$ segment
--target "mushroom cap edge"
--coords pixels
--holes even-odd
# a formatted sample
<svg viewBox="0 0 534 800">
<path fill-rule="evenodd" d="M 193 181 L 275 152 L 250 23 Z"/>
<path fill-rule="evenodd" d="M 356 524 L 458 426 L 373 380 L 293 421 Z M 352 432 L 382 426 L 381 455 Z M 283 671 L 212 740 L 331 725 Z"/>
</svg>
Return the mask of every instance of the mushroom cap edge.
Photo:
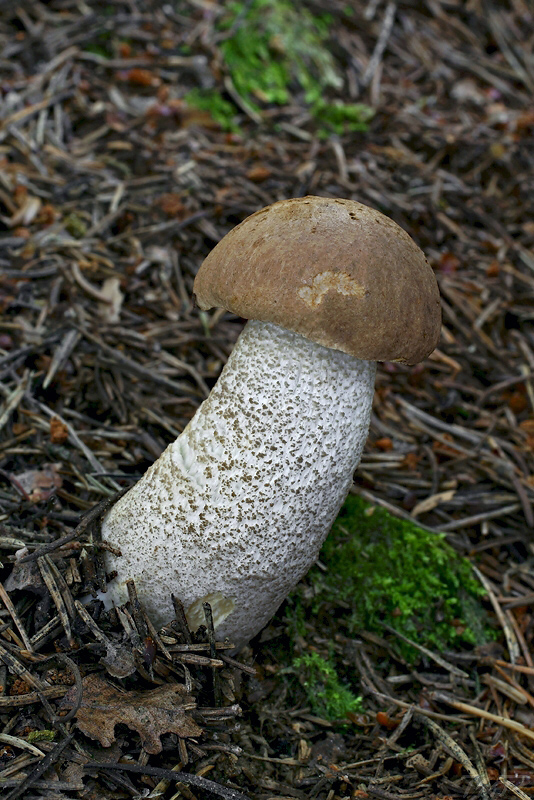
<svg viewBox="0 0 534 800">
<path fill-rule="evenodd" d="M 320 344 L 366 360 L 418 363 L 433 351 L 438 342 L 441 323 L 440 297 L 435 275 L 423 253 L 407 233 L 390 218 L 367 206 L 348 199 L 309 196 L 279 201 L 252 214 L 234 228 L 213 248 L 200 267 L 193 287 L 200 309 L 222 307 L 243 318 L 272 322 Z"/>
</svg>

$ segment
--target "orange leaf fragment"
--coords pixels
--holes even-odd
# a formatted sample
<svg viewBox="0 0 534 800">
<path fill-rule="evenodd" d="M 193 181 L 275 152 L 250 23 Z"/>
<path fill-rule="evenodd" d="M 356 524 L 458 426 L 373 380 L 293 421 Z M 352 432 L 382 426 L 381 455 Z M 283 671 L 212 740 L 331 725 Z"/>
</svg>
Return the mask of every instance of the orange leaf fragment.
<svg viewBox="0 0 534 800">
<path fill-rule="evenodd" d="M 69 435 L 67 427 L 58 417 L 53 417 L 50 421 L 50 441 L 54 444 L 62 444 L 66 442 Z"/>
<path fill-rule="evenodd" d="M 186 207 L 182 201 L 182 195 L 175 193 L 165 193 L 160 196 L 157 201 L 158 205 L 164 213 L 171 217 L 182 217 Z"/>
<path fill-rule="evenodd" d="M 529 109 L 519 115 L 515 121 L 515 127 L 517 131 L 527 131 L 530 129 L 534 129 L 534 110 Z"/>
<path fill-rule="evenodd" d="M 251 181 L 259 183 L 262 182 L 271 176 L 271 170 L 263 165 L 257 165 L 252 167 L 247 171 L 246 176 Z"/>
<path fill-rule="evenodd" d="M 40 212 L 36 220 L 40 225 L 48 226 L 54 222 L 56 217 L 56 212 L 54 208 L 51 204 L 44 204 L 41 208 Z"/>
<path fill-rule="evenodd" d="M 413 452 L 408 452 L 405 456 L 403 460 L 402 465 L 411 470 L 415 470 L 417 468 L 420 458 L 417 454 Z"/>
<path fill-rule="evenodd" d="M 390 437 L 383 437 L 375 441 L 375 446 L 380 450 L 385 452 L 393 450 L 393 443 Z"/>
<path fill-rule="evenodd" d="M 157 87 L 161 85 L 161 79 L 150 70 L 142 68 L 133 68 L 119 75 L 122 79 L 133 85 L 148 87 L 152 86 Z"/>
<path fill-rule="evenodd" d="M 461 262 L 454 253 L 450 252 L 445 252 L 441 254 L 438 264 L 438 267 L 442 273 L 455 273 L 460 266 Z"/>
<path fill-rule="evenodd" d="M 377 723 L 389 730 L 393 730 L 397 728 L 399 724 L 398 720 L 391 718 L 387 713 L 383 712 L 377 712 L 376 717 Z"/>
<path fill-rule="evenodd" d="M 503 393 L 502 398 L 504 402 L 508 404 L 509 408 L 516 414 L 523 412 L 528 406 L 528 400 L 526 394 L 526 390 L 524 385 L 519 385 L 515 390 Z"/>
</svg>

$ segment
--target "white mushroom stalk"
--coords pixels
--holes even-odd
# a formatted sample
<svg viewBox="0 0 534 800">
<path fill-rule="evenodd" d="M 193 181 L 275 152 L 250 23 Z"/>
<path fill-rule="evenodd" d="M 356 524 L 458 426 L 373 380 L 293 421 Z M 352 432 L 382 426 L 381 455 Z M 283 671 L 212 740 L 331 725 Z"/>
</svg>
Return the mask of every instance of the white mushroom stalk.
<svg viewBox="0 0 534 800">
<path fill-rule="evenodd" d="M 122 558 L 108 557 L 108 566 L 119 573 L 108 592 L 117 604 L 127 600 L 126 580 L 134 578 L 139 596 L 156 624 L 168 623 L 172 617 L 171 592 L 183 602 L 192 629 L 204 623 L 203 601 L 210 602 L 218 637 L 228 636 L 238 647 L 258 633 L 313 562 L 350 487 L 368 431 L 376 360 L 389 360 L 415 365 L 436 347 L 440 329 L 440 298 L 435 277 L 421 250 L 400 227 L 379 212 L 353 201 L 336 198 L 306 197 L 282 201 L 256 212 L 227 234 L 204 260 L 195 278 L 194 290 L 200 309 L 222 307 L 249 321 L 211 394 L 177 440 L 164 453 L 134 488 L 113 507 L 103 522 L 103 537 L 122 551 Z"/>
<path fill-rule="evenodd" d="M 367 437 L 376 364 L 323 346 L 269 322 L 249 321 L 245 327 L 215 387 L 185 429 L 141 479 L 111 510 L 103 523 L 102 538 L 121 549 L 122 557 L 108 556 L 108 567 L 119 572 L 107 592 L 117 604 L 127 601 L 126 579 L 134 578 L 139 598 L 157 626 L 169 622 L 173 615 L 171 592 L 183 601 L 192 630 L 204 623 L 202 602 L 210 601 L 218 637 L 228 636 L 237 646 L 249 640 L 267 623 L 289 592 L 315 561 L 320 548 L 348 492 Z"/>
</svg>

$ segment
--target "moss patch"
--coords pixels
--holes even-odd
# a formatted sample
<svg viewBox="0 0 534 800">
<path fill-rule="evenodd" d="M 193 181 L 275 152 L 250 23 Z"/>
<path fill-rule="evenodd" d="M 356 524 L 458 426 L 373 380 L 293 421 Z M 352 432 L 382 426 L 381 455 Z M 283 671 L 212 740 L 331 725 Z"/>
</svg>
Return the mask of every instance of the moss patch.
<svg viewBox="0 0 534 800">
<path fill-rule="evenodd" d="M 315 652 L 311 652 L 294 659 L 293 668 L 298 671 L 302 683 L 306 691 L 310 705 L 314 713 L 329 720 L 342 720 L 348 712 L 359 713 L 362 709 L 361 697 L 357 696 L 346 686 L 340 682 L 336 669 L 332 663 Z"/>
<path fill-rule="evenodd" d="M 315 566 L 284 604 L 285 619 L 293 646 L 306 652 L 293 660 L 288 672 L 296 672 L 315 713 L 332 721 L 341 721 L 349 711 L 359 713 L 363 705 L 351 685 L 351 672 L 334 637 L 335 632 L 354 637 L 363 629 L 385 635 L 384 624 L 434 652 L 485 643 L 495 637 L 481 601 L 486 593 L 473 576 L 468 560 L 459 556 L 447 543 L 444 535 L 430 533 L 411 522 L 402 520 L 352 495 L 346 501 L 320 553 L 321 567 Z M 422 657 L 417 649 L 399 639 L 390 642 L 410 664 Z M 322 654 L 307 649 L 311 629 L 319 633 L 325 650 Z M 324 622 L 330 628 L 332 639 L 327 642 Z"/>
<path fill-rule="evenodd" d="M 189 92 L 183 97 L 189 107 L 209 112 L 214 120 L 219 124 L 223 131 L 238 132 L 240 127 L 235 123 L 236 112 L 236 108 L 233 103 L 226 99 L 215 89 L 209 89 L 195 88 Z"/>
<path fill-rule="evenodd" d="M 323 137 L 332 133 L 341 134 L 346 132 L 367 130 L 367 124 L 374 114 L 373 109 L 363 104 L 348 104 L 327 95 L 341 91 L 344 83 L 342 73 L 328 45 L 328 38 L 331 19 L 328 14 L 316 15 L 288 0 L 253 0 L 253 2 L 229 2 L 217 25 L 220 32 L 227 35 L 218 45 L 225 66 L 244 105 L 257 113 L 266 105 L 283 106 L 294 100 L 307 107 L 316 124 L 318 134 Z M 208 94 L 191 93 L 185 98 L 189 104 L 210 111 L 224 129 L 232 130 L 235 106 L 212 89 Z"/>
<path fill-rule="evenodd" d="M 444 535 L 430 533 L 412 523 L 395 518 L 383 509 L 369 505 L 360 498 L 351 496 L 347 500 L 321 552 L 320 560 L 328 567 L 326 573 L 314 568 L 310 574 L 314 587 L 313 613 L 318 613 L 324 601 L 349 606 L 345 619 L 350 635 L 362 629 L 384 633 L 384 623 L 425 647 L 440 651 L 467 644 L 480 644 L 493 637 L 480 599 L 486 594 L 472 574 L 469 562 L 457 554 L 446 542 Z M 406 658 L 413 661 L 417 654 L 411 646 L 399 643 L 398 647 Z"/>
<path fill-rule="evenodd" d="M 252 106 L 258 108 L 258 103 L 286 104 L 291 98 L 290 85 L 304 93 L 306 103 L 312 104 L 321 99 L 323 91 L 328 87 L 341 88 L 343 81 L 337 70 L 334 59 L 325 44 L 330 22 L 329 15 L 316 16 L 305 9 L 297 9 L 290 0 L 253 0 L 252 3 L 237 2 L 228 4 L 227 13 L 221 24 L 221 28 L 232 31 L 232 35 L 220 43 L 220 48 L 238 93 Z"/>
<path fill-rule="evenodd" d="M 319 100 L 314 104 L 313 111 L 314 116 L 320 124 L 319 133 L 320 138 L 325 138 L 331 133 L 341 135 L 349 131 L 356 131 L 365 132 L 368 128 L 368 124 L 374 115 L 374 111 L 371 107 L 361 103 L 353 104 L 347 104 L 339 101 L 330 103 L 323 100 Z"/>
</svg>

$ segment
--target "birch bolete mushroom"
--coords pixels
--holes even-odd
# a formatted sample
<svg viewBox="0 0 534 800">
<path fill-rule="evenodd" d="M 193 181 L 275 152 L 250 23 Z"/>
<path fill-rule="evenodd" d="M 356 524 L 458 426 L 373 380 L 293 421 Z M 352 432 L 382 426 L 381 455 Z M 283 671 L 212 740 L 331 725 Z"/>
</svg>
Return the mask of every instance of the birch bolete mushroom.
<svg viewBox="0 0 534 800">
<path fill-rule="evenodd" d="M 126 579 L 134 578 L 139 596 L 155 623 L 164 624 L 172 618 L 171 592 L 183 601 L 192 629 L 204 622 L 202 602 L 210 601 L 217 634 L 241 645 L 258 633 L 313 562 L 350 488 L 368 432 L 376 361 L 385 360 L 413 364 L 425 358 L 436 346 L 440 328 L 439 292 L 433 272 L 422 252 L 402 228 L 381 213 L 351 200 L 308 197 L 280 201 L 248 217 L 222 239 L 201 265 L 193 288 L 201 310 L 220 306 L 248 320 L 212 392 L 183 431 L 140 480 L 109 512 L 103 523 L 103 538 L 120 548 L 122 557 L 108 556 L 108 564 L 119 573 L 108 589 L 115 603 L 127 600 Z"/>
</svg>

